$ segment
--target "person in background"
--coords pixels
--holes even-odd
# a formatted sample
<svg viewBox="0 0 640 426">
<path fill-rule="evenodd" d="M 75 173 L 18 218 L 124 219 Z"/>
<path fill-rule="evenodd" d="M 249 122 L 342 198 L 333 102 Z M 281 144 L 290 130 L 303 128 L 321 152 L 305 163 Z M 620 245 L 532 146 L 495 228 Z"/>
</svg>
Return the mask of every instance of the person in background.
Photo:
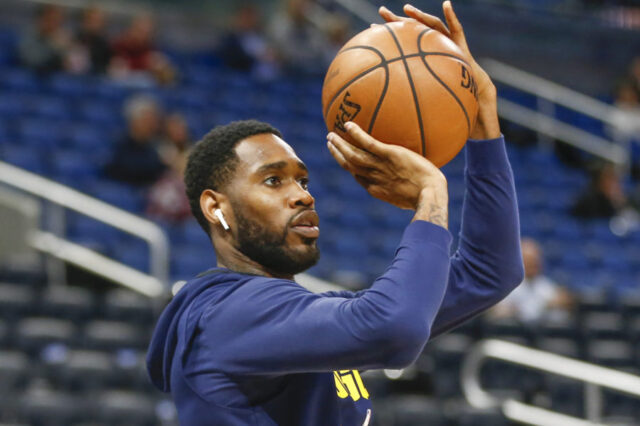
<svg viewBox="0 0 640 426">
<path fill-rule="evenodd" d="M 242 5 L 233 18 L 232 28 L 223 36 L 218 50 L 220 56 L 227 67 L 235 70 L 252 73 L 260 79 L 267 79 L 275 77 L 278 73 L 280 67 L 275 50 L 270 45 L 263 33 L 260 11 L 256 5 L 252 3 Z"/>
<path fill-rule="evenodd" d="M 636 93 L 636 106 L 638 102 L 637 100 L 640 99 L 640 56 L 638 56 L 633 59 L 629 68 L 628 75 L 628 79 Z"/>
<path fill-rule="evenodd" d="M 171 223 L 179 223 L 191 217 L 190 203 L 186 195 L 186 190 L 183 178 L 188 155 L 192 140 L 187 123 L 182 115 L 175 113 L 168 116 L 164 123 L 164 138 L 159 150 L 162 159 L 167 165 L 167 169 L 153 185 L 149 191 L 146 211 L 148 216 L 156 220 Z"/>
<path fill-rule="evenodd" d="M 275 16 L 270 25 L 270 36 L 287 71 L 296 74 L 317 74 L 325 71 L 323 67 L 318 67 L 318 64 L 324 63 L 324 55 L 326 40 L 321 31 L 312 25 L 308 18 L 312 4 L 309 0 L 288 0 L 285 12 Z"/>
<path fill-rule="evenodd" d="M 184 160 L 192 143 L 192 139 L 187 122 L 184 117 L 179 113 L 172 113 L 165 118 L 163 125 L 163 133 L 161 142 L 159 148 L 159 152 L 162 160 L 169 166 Z"/>
<path fill-rule="evenodd" d="M 149 80 L 162 84 L 170 84 L 174 82 L 176 77 L 175 70 L 167 57 L 155 47 L 155 24 L 151 15 L 145 14 L 134 18 L 130 25 L 112 44 L 113 54 L 109 71 L 111 76 L 120 80 L 136 80 L 140 81 Z"/>
<path fill-rule="evenodd" d="M 158 134 L 161 117 L 160 108 L 154 99 L 144 95 L 138 95 L 131 98 L 126 102 L 124 111 L 128 124 L 128 131 L 117 146 L 113 155 L 105 170 L 107 176 L 113 179 L 139 186 L 149 185 L 157 180 L 166 170 L 166 166 L 160 157 L 157 146 L 159 138 Z"/>
<path fill-rule="evenodd" d="M 559 318 L 568 316 L 574 304 L 574 299 L 568 291 L 555 283 L 548 277 L 543 274 L 543 258 L 540 246 L 535 240 L 528 238 L 522 238 L 521 245 L 525 274 L 523 282 L 507 297 L 490 311 L 489 315 L 495 318 L 513 317 L 525 323 L 535 323 L 548 316 Z"/>
<path fill-rule="evenodd" d="M 92 5 L 83 10 L 79 25 L 74 38 L 74 44 L 72 57 L 73 71 L 80 73 L 105 74 L 111 60 L 112 53 L 110 43 L 106 31 L 106 14 L 99 6 Z"/>
<path fill-rule="evenodd" d="M 619 174 L 615 167 L 611 164 L 605 164 L 597 169 L 589 185 L 576 200 L 572 207 L 570 212 L 573 216 L 584 219 L 611 218 L 621 213 L 626 209 L 630 207 L 629 202 L 624 192 Z"/>
<path fill-rule="evenodd" d="M 48 4 L 39 7 L 36 13 L 36 20 L 35 27 L 29 30 L 27 34 L 23 36 L 19 44 L 19 57 L 22 65 L 39 73 L 47 73 L 65 70 L 66 64 L 66 56 L 71 42 L 71 38 L 69 34 L 63 27 L 65 16 L 64 10 L 60 6 Z"/>
<path fill-rule="evenodd" d="M 324 54 L 325 56 L 325 65 L 328 67 L 335 57 L 341 48 L 345 45 L 349 38 L 350 32 L 349 20 L 338 14 L 334 14 L 327 20 L 325 28 L 325 35 L 327 40 Z"/>
</svg>

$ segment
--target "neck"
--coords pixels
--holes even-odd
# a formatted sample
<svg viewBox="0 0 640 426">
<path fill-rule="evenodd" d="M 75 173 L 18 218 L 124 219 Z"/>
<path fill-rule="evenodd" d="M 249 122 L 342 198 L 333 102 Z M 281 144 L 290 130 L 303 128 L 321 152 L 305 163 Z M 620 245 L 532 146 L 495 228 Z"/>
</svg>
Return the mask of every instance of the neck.
<svg viewBox="0 0 640 426">
<path fill-rule="evenodd" d="M 219 241 L 213 243 L 217 258 L 217 266 L 241 273 L 255 275 L 293 280 L 293 275 L 285 275 L 274 272 L 249 258 L 225 240 Z"/>
</svg>

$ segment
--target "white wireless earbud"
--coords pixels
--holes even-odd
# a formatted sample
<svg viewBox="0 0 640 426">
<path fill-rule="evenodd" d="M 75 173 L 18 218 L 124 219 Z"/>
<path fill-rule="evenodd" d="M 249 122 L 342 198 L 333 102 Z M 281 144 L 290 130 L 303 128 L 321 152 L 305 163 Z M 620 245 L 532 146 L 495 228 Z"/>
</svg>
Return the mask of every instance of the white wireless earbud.
<svg viewBox="0 0 640 426">
<path fill-rule="evenodd" d="M 219 208 L 214 211 L 214 215 L 219 219 L 222 226 L 224 230 L 228 231 L 231 229 L 230 228 L 224 217 L 222 212 Z"/>
</svg>

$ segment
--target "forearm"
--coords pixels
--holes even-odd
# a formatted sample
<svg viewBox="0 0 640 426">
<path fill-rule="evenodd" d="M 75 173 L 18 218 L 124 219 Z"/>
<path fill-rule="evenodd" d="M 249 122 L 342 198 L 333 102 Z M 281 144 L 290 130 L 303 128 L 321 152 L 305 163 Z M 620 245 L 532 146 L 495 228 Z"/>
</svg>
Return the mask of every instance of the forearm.
<svg viewBox="0 0 640 426">
<path fill-rule="evenodd" d="M 462 223 L 459 248 L 452 258 L 449 285 L 440 311 L 432 329 L 432 336 L 445 331 L 493 305 L 503 298 L 522 281 L 523 270 L 519 239 L 519 224 L 517 202 L 512 172 L 507 158 L 503 139 L 484 141 L 469 141 L 467 150 L 466 191 L 463 204 Z"/>
</svg>

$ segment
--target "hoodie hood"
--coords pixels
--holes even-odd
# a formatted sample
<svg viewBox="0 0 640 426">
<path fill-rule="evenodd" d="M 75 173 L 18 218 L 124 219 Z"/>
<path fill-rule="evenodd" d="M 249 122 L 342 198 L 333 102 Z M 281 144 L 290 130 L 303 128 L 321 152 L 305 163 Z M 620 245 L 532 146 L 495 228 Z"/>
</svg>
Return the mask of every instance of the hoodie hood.
<svg viewBox="0 0 640 426">
<path fill-rule="evenodd" d="M 169 392 L 171 388 L 170 378 L 173 359 L 177 355 L 181 356 L 185 353 L 183 345 L 179 345 L 178 325 L 182 316 L 189 308 L 194 300 L 206 290 L 216 285 L 229 281 L 237 281 L 239 274 L 222 268 L 215 268 L 202 273 L 182 287 L 161 314 L 154 331 L 146 357 L 147 371 L 154 386 L 165 392 Z M 197 327 L 197 323 L 191 323 L 183 342 L 190 342 L 191 338 Z"/>
</svg>

